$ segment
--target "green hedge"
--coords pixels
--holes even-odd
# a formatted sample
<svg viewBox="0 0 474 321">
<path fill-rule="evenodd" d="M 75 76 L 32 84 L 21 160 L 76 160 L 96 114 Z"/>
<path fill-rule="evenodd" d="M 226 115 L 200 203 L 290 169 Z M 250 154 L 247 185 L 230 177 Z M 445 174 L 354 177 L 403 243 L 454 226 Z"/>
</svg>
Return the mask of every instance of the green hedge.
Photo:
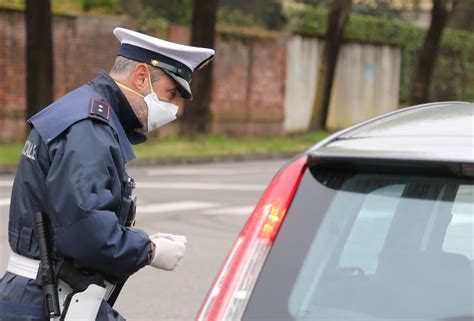
<svg viewBox="0 0 474 321">
<path fill-rule="evenodd" d="M 400 89 L 400 104 L 408 104 L 411 91 L 412 79 L 418 53 L 423 43 L 426 30 L 403 22 L 387 20 L 370 16 L 365 16 L 357 14 L 351 14 L 344 33 L 345 40 L 369 43 L 394 45 L 402 47 Z M 434 101 L 443 100 L 455 100 L 474 101 L 474 34 L 469 32 L 446 29 L 443 34 L 440 52 L 436 64 L 430 91 L 430 100 Z M 321 7 L 306 7 L 305 9 L 293 13 L 290 19 L 294 33 L 306 36 L 319 37 L 324 36 L 326 30 L 328 11 Z"/>
</svg>

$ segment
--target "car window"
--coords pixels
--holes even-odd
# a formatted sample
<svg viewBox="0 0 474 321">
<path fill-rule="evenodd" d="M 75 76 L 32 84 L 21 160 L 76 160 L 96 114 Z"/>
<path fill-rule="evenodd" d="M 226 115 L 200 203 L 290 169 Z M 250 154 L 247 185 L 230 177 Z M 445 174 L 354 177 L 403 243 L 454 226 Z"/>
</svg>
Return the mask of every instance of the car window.
<svg viewBox="0 0 474 321">
<path fill-rule="evenodd" d="M 471 260 L 474 260 L 474 243 L 473 239 L 474 229 L 474 186 L 470 185 L 461 185 L 456 196 L 453 207 L 452 214 L 453 215 L 452 220 L 448 226 L 442 249 L 447 252 L 456 253 L 466 256 Z"/>
<path fill-rule="evenodd" d="M 378 256 L 383 246 L 393 217 L 400 199 L 400 196 L 403 191 L 404 185 L 391 185 L 376 190 L 370 193 L 366 196 L 362 206 L 350 231 L 348 239 L 344 246 L 339 262 L 339 268 L 345 270 L 358 269 L 365 274 L 374 274 L 377 268 Z"/>
<path fill-rule="evenodd" d="M 244 316 L 244 320 L 296 320 L 300 321 L 319 320 L 449 320 L 473 315 L 473 275 L 472 248 L 474 229 L 473 211 L 474 201 L 472 181 L 456 178 L 392 174 L 343 172 L 326 169 L 322 170 L 313 169 L 305 174 L 259 278 Z"/>
</svg>

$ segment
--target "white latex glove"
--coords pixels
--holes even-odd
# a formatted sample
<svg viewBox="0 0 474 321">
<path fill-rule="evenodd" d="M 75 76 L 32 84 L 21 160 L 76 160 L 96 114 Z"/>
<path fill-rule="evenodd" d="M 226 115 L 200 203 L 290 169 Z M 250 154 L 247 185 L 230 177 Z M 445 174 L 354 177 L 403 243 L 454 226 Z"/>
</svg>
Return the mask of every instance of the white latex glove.
<svg viewBox="0 0 474 321">
<path fill-rule="evenodd" d="M 184 255 L 186 245 L 182 242 L 172 240 L 165 238 L 157 238 L 151 239 L 155 246 L 154 256 L 152 261 L 151 261 L 150 265 L 156 268 L 169 271 L 173 270 L 177 267 Z"/>
<path fill-rule="evenodd" d="M 170 234 L 166 233 L 156 233 L 150 236 L 150 238 L 152 240 L 160 238 L 165 238 L 171 240 L 180 242 L 185 244 L 185 245 L 187 244 L 187 240 L 185 236 L 179 235 Z"/>
</svg>

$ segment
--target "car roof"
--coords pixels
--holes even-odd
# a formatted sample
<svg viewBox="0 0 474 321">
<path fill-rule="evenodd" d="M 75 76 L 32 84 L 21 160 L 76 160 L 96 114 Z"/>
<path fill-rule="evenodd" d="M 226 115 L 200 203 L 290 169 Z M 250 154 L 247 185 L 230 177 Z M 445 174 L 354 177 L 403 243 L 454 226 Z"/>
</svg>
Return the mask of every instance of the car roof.
<svg viewBox="0 0 474 321">
<path fill-rule="evenodd" d="M 441 161 L 474 162 L 474 103 L 460 102 L 441 102 L 421 105 L 399 110 L 367 121 L 337 133 L 310 149 L 308 153 L 328 156 L 399 159 Z"/>
</svg>

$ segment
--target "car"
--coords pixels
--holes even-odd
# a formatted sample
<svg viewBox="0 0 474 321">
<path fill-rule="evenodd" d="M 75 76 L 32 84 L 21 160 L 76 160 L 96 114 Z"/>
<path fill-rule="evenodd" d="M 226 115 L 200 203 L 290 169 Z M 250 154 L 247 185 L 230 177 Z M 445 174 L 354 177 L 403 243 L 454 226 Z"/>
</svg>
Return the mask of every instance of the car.
<svg viewBox="0 0 474 321">
<path fill-rule="evenodd" d="M 196 321 L 221 321 L 234 320 L 259 321 L 426 320 L 474 320 L 473 302 L 474 240 L 474 104 L 463 102 L 440 102 L 404 108 L 367 121 L 337 133 L 312 147 L 285 165 L 270 182 L 229 253 L 196 317 Z"/>
</svg>

